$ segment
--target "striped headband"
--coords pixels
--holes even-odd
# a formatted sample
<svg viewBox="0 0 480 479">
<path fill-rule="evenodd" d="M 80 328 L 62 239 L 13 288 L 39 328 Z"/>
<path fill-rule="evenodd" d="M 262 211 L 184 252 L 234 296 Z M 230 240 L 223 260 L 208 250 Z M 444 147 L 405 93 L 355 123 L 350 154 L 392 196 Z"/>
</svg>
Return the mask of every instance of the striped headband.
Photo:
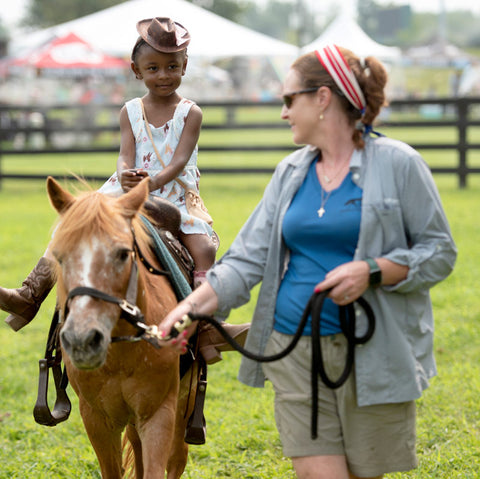
<svg viewBox="0 0 480 479">
<path fill-rule="evenodd" d="M 364 95 L 353 72 L 339 49 L 336 45 L 326 45 L 323 49 L 315 51 L 316 56 L 326 70 L 334 80 L 336 84 L 351 104 L 363 114 L 365 112 L 366 102 Z"/>
</svg>

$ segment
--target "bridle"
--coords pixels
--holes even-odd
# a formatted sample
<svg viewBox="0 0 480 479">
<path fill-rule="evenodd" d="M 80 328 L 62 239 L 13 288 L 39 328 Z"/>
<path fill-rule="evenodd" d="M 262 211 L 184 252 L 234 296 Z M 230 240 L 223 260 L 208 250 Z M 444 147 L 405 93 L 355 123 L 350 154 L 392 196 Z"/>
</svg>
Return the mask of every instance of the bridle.
<svg viewBox="0 0 480 479">
<path fill-rule="evenodd" d="M 137 242 L 134 230 L 132 229 L 133 238 L 132 259 L 132 265 L 126 294 L 126 298 L 119 298 L 106 293 L 95 288 L 84 286 L 80 286 L 76 287 L 69 292 L 66 299 L 63 316 L 65 318 L 68 316 L 70 300 L 77 296 L 89 296 L 107 302 L 115 304 L 120 308 L 121 312 L 120 317 L 136 328 L 138 334 L 131 336 L 118 336 L 110 338 L 112 343 L 123 341 L 133 342 L 144 340 L 148 342 L 157 348 L 160 348 L 158 330 L 157 325 L 146 325 L 143 313 L 136 304 L 137 293 L 138 289 L 138 274 L 137 257 L 150 274 L 161 276 L 171 277 L 170 271 L 157 268 L 150 263 L 142 252 Z"/>
<path fill-rule="evenodd" d="M 133 240 L 132 257 L 132 265 L 125 299 L 113 296 L 94 288 L 83 286 L 76 287 L 69 292 L 64 307 L 63 314 L 56 308 L 48 336 L 45 358 L 39 360 L 39 383 L 37 399 L 33 413 L 36 422 L 46 426 L 54 426 L 68 419 L 71 411 L 71 403 L 66 392 L 68 381 L 66 370 L 62 370 L 62 352 L 60 346 L 59 332 L 62 324 L 68 314 L 70 300 L 76 296 L 85 295 L 118 305 L 121 310 L 121 317 L 134 326 L 137 330 L 137 334 L 133 336 L 112 337 L 110 342 L 128 341 L 133 342 L 144 340 L 150 343 L 156 348 L 160 348 L 160 340 L 157 325 L 150 326 L 145 324 L 144 315 L 136 304 L 138 285 L 138 274 L 137 257 L 150 274 L 171 277 L 171 272 L 156 268 L 144 256 L 139 246 L 132 227 Z M 52 369 L 53 376 L 56 392 L 56 400 L 52 411 L 48 404 L 48 393 L 49 369 Z"/>
</svg>

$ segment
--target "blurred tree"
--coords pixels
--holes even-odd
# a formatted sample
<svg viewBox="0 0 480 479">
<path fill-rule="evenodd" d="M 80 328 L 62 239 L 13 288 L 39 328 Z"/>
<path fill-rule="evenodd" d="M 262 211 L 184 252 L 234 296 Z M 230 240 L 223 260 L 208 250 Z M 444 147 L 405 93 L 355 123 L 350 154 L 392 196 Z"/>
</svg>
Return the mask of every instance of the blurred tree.
<svg viewBox="0 0 480 479">
<path fill-rule="evenodd" d="M 312 0 L 266 0 L 262 2 L 251 0 L 187 0 L 192 3 L 233 21 L 283 41 L 299 45 L 304 45 L 320 35 L 329 22 L 324 20 L 332 15 L 316 16 L 312 10 Z M 357 20 L 364 31 L 376 41 L 405 48 L 421 45 L 434 41 L 438 34 L 438 13 L 421 13 L 408 11 L 397 3 L 379 3 L 375 0 L 357 0 Z M 22 23 L 35 28 L 43 28 L 84 16 L 121 3 L 126 0 L 61 0 L 61 9 L 58 0 L 29 0 L 27 14 Z M 478 16 L 469 11 L 447 11 L 447 41 L 461 47 L 473 47 L 480 46 L 480 35 L 478 31 Z M 384 28 L 387 21 L 396 20 L 393 28 Z M 398 9 L 398 16 L 393 10 Z"/>
<path fill-rule="evenodd" d="M 196 5 L 211 11 L 230 20 L 267 35 L 294 44 L 306 44 L 319 34 L 319 30 L 315 23 L 315 17 L 308 6 L 306 0 L 269 0 L 262 2 L 254 2 L 250 0 L 239 1 L 225 0 L 187 0 Z"/>
<path fill-rule="evenodd" d="M 247 9 L 248 10 L 253 5 L 251 1 L 247 0 L 236 1 L 238 0 L 188 0 L 189 2 L 223 17 L 235 22 L 239 23 L 241 17 Z"/>
<path fill-rule="evenodd" d="M 0 17 L 0 58 L 6 55 L 7 44 L 9 39 L 9 35 L 7 29 L 4 24 L 2 19 Z"/>
<path fill-rule="evenodd" d="M 27 15 L 22 21 L 23 25 L 39 28 L 43 28 L 51 26 L 78 18 L 101 10 L 124 2 L 124 0 L 61 0 L 60 5 L 58 0 L 29 0 L 29 4 L 27 9 Z"/>
<path fill-rule="evenodd" d="M 396 44 L 401 47 L 407 48 L 415 46 L 420 46 L 435 43 L 438 39 L 439 32 L 438 29 L 438 15 L 430 13 L 418 13 L 414 15 L 413 14 L 411 23 L 409 27 L 398 32 L 395 38 Z"/>
<path fill-rule="evenodd" d="M 412 12 L 407 5 L 380 4 L 373 0 L 358 0 L 358 21 L 363 30 L 375 40 L 381 43 L 398 46 L 404 48 L 429 44 L 438 40 L 440 35 L 440 15 L 435 12 Z M 447 42 L 461 47 L 472 46 L 480 46 L 478 27 L 479 17 L 468 10 L 454 10 L 446 12 L 446 29 L 445 33 Z"/>
<path fill-rule="evenodd" d="M 459 11 L 454 11 L 447 14 L 447 37 L 449 41 L 455 45 L 465 47 L 479 47 L 480 43 L 479 20 L 478 16 L 472 15 L 472 12 L 467 10 L 457 10 Z"/>
<path fill-rule="evenodd" d="M 377 13 L 381 8 L 379 4 L 373 0 L 357 0 L 357 19 L 358 23 L 361 27 L 369 36 L 374 37 L 377 29 L 378 24 L 377 19 Z"/>
<path fill-rule="evenodd" d="M 258 4 L 252 4 L 244 12 L 240 20 L 242 24 L 252 29 L 274 38 L 292 43 L 296 43 L 296 35 L 295 26 L 291 23 L 292 11 L 292 5 L 284 2 L 280 2 L 276 0 L 270 0 L 262 6 Z"/>
</svg>

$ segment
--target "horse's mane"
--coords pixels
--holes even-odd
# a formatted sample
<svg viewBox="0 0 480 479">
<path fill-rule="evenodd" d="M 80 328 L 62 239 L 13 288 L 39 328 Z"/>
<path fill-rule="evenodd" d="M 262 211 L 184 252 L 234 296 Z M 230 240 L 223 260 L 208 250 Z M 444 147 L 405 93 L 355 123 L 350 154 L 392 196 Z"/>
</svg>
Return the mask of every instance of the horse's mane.
<svg viewBox="0 0 480 479">
<path fill-rule="evenodd" d="M 108 237 L 113 239 L 118 233 L 120 222 L 123 217 L 123 212 L 116 198 L 105 195 L 96 191 L 88 191 L 79 194 L 76 200 L 60 218 L 52 240 L 52 250 L 59 250 L 68 251 L 82 240 L 88 240 L 95 236 L 101 236 Z M 132 225 L 134 229 L 138 240 L 143 243 L 147 241 L 147 234 L 143 223 L 137 213 L 132 220 Z M 139 213 L 145 214 L 143 207 Z"/>
</svg>

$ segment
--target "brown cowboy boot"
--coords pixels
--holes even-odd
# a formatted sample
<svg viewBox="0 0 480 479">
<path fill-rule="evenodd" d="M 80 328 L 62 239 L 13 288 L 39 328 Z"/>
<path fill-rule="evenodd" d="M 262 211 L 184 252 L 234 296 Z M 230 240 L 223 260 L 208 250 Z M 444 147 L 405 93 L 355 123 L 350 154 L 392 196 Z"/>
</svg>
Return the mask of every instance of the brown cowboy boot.
<svg viewBox="0 0 480 479">
<path fill-rule="evenodd" d="M 5 321 L 14 331 L 17 331 L 25 326 L 34 318 L 38 311 L 41 304 L 47 296 L 55 284 L 56 280 L 54 272 L 54 262 L 46 257 L 42 257 L 37 264 L 18 289 L 12 289 L 0 288 L 0 308 L 10 314 Z"/>
<path fill-rule="evenodd" d="M 221 352 L 230 351 L 234 351 L 235 350 L 223 337 L 215 327 L 208 323 L 202 323 L 199 328 L 198 343 L 198 348 L 204 359 L 207 364 L 213 364 L 223 359 L 222 358 Z M 250 327 L 250 323 L 241 324 L 237 325 L 224 322 L 221 323 L 227 333 L 238 343 L 243 347 Z"/>
</svg>

